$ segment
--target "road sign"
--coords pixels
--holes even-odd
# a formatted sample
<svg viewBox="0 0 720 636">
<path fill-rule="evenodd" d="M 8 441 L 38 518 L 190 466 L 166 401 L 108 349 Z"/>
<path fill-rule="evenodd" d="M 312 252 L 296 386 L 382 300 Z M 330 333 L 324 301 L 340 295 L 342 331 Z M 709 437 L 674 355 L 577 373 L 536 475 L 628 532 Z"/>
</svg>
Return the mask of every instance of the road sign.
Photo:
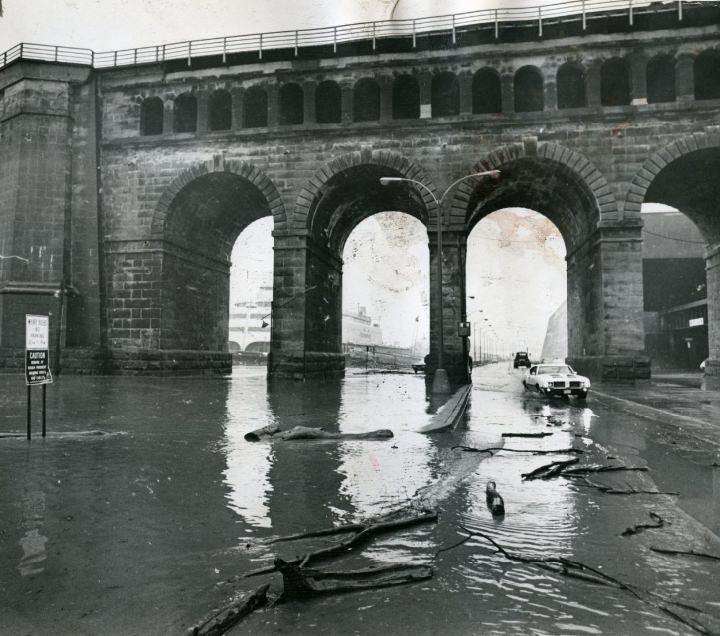
<svg viewBox="0 0 720 636">
<path fill-rule="evenodd" d="M 43 315 L 26 315 L 26 382 L 27 386 L 46 384 L 52 382 L 49 364 L 49 316 Z"/>
</svg>

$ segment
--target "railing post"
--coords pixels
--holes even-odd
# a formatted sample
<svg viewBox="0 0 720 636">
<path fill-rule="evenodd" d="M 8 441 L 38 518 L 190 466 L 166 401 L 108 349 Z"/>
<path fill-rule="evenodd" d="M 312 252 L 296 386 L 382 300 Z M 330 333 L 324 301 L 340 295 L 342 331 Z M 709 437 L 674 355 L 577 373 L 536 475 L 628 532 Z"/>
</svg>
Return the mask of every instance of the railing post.
<svg viewBox="0 0 720 636">
<path fill-rule="evenodd" d="M 495 39 L 498 39 L 499 35 L 498 11 L 498 9 L 495 9 L 494 11 L 495 35 Z"/>
<path fill-rule="evenodd" d="M 7 64 L 7 51 L 4 52 L 3 61 L 3 66 L 6 66 Z"/>
<path fill-rule="evenodd" d="M 192 46 L 192 41 L 188 41 L 188 46 L 187 65 L 189 67 L 191 67 Z"/>
<path fill-rule="evenodd" d="M 629 0 L 628 4 L 629 12 L 629 25 L 633 26 L 633 11 L 632 0 Z"/>
<path fill-rule="evenodd" d="M 586 19 L 586 0 L 582 0 L 582 26 L 583 30 L 586 30 L 587 26 Z"/>
<path fill-rule="evenodd" d="M 374 21 L 372 24 L 372 46 L 373 50 L 376 50 L 376 24 Z"/>
<path fill-rule="evenodd" d="M 114 50 L 113 65 L 113 66 L 117 66 L 117 53 L 118 55 L 117 49 L 115 52 Z"/>
<path fill-rule="evenodd" d="M 138 48 L 134 49 L 133 64 L 137 64 L 137 49 Z"/>
<path fill-rule="evenodd" d="M 298 55 L 298 49 L 299 35 L 297 29 L 295 32 L 295 57 L 299 56 Z"/>
<path fill-rule="evenodd" d="M 156 46 L 155 49 L 155 61 L 158 62 L 159 60 L 159 46 Z"/>
<path fill-rule="evenodd" d="M 227 54 L 227 37 L 223 37 L 223 45 L 222 62 L 226 64 Z"/>
<path fill-rule="evenodd" d="M 54 62 L 58 62 L 58 46 L 55 46 L 54 49 Z"/>
<path fill-rule="evenodd" d="M 166 51 L 166 46 L 164 43 L 162 46 L 162 59 L 163 63 L 165 61 Z"/>
<path fill-rule="evenodd" d="M 681 21 L 683 20 L 683 11 L 682 0 L 678 0 L 678 20 Z"/>
<path fill-rule="evenodd" d="M 453 45 L 456 44 L 456 37 L 455 18 L 455 14 L 453 14 L 452 17 L 452 41 Z"/>
<path fill-rule="evenodd" d="M 23 52 L 24 44 L 22 43 L 20 43 L 19 48 L 19 58 L 22 59 L 23 57 Z"/>
<path fill-rule="evenodd" d="M 91 56 L 90 61 L 91 67 L 93 67 L 95 66 L 94 57 L 95 54 L 94 50 L 91 50 Z"/>
<path fill-rule="evenodd" d="M 416 21 L 414 18 L 412 21 L 412 38 L 413 48 L 416 48 Z"/>
<path fill-rule="evenodd" d="M 539 37 L 542 37 L 543 33 L 542 14 L 542 6 L 538 6 L 538 33 Z"/>
<path fill-rule="evenodd" d="M 262 59 L 262 51 L 263 39 L 263 35 L 261 32 L 259 35 L 259 49 L 258 51 L 259 59 Z"/>
<path fill-rule="evenodd" d="M 333 52 L 337 54 L 337 26 L 333 26 Z"/>
</svg>

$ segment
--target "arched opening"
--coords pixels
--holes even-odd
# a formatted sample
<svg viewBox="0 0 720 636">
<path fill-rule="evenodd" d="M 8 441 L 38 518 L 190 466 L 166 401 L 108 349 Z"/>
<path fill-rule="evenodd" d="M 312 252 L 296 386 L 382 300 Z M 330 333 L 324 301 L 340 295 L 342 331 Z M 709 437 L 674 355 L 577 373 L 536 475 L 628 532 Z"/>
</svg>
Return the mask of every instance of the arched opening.
<svg viewBox="0 0 720 636">
<path fill-rule="evenodd" d="M 712 50 L 702 52 L 694 61 L 694 71 L 695 99 L 700 100 L 720 98 L 720 51 Z"/>
<path fill-rule="evenodd" d="M 682 368 L 699 371 L 699 366 L 706 358 L 720 360 L 720 326 L 717 318 L 720 314 L 720 276 L 717 251 L 710 248 L 720 241 L 720 218 L 717 214 L 717 202 L 720 195 L 720 186 L 716 179 L 708 179 L 706 175 L 717 174 L 720 169 L 720 148 L 708 148 L 683 154 L 658 172 L 645 193 L 643 209 L 643 249 L 644 305 L 648 327 L 650 353 L 656 366 Z M 713 376 L 709 380 L 717 382 L 720 378 Z"/>
<path fill-rule="evenodd" d="M 288 83 L 281 86 L 279 92 L 279 112 L 278 119 L 280 125 L 297 125 L 303 123 L 304 115 L 304 95 L 302 87 L 295 83 Z"/>
<path fill-rule="evenodd" d="M 232 98 L 229 92 L 223 89 L 219 89 L 212 92 L 208 101 L 208 129 L 211 131 L 230 130 L 232 122 Z"/>
<path fill-rule="evenodd" d="M 243 128 L 249 128 L 266 127 L 268 124 L 268 103 L 267 92 L 261 87 L 255 86 L 250 88 L 244 93 L 243 112 Z"/>
<path fill-rule="evenodd" d="M 567 277 L 564 242 L 556 226 L 543 215 L 524 208 L 505 208 L 491 213 L 476 224 L 468 236 L 466 268 L 467 320 L 470 324 L 469 352 L 476 366 L 505 360 L 518 351 L 527 352 L 531 361 L 565 360 L 568 354 L 567 325 Z"/>
<path fill-rule="evenodd" d="M 557 76 L 557 92 L 558 108 L 562 109 L 571 108 L 579 108 L 587 106 L 586 93 L 585 72 L 579 64 L 572 62 L 567 62 L 558 69 Z"/>
<path fill-rule="evenodd" d="M 422 226 L 426 225 L 427 212 L 423 198 L 416 189 L 401 187 L 383 187 L 379 178 L 387 176 L 401 176 L 397 169 L 371 163 L 365 163 L 341 170 L 326 181 L 317 194 L 308 214 L 308 229 L 313 249 L 306 252 L 305 289 L 307 293 L 304 336 L 307 350 L 341 356 L 343 347 L 342 335 L 344 255 L 348 263 L 356 258 L 376 272 L 381 280 L 393 280 L 393 285 L 403 289 L 408 283 L 399 272 L 410 265 L 410 251 L 402 246 L 402 231 L 393 230 L 395 221 L 376 220 L 368 225 L 370 229 L 381 229 L 383 252 L 388 254 L 386 262 L 396 263 L 392 268 L 382 273 L 382 265 L 372 260 L 375 256 L 363 256 L 352 248 L 346 249 L 350 235 L 362 222 L 381 212 L 401 211 L 419 220 Z M 370 316 L 371 323 L 388 312 L 378 309 L 383 303 L 371 297 L 350 296 L 346 309 L 356 324 L 366 320 L 370 311 L 378 313 L 376 317 Z M 414 332 L 416 314 L 411 316 L 403 313 L 394 317 L 395 321 L 385 329 L 386 334 Z M 406 345 L 413 344 L 398 336 L 393 339 Z M 361 317 L 358 305 L 366 307 L 365 318 Z M 385 306 L 390 306 L 386 297 Z"/>
<path fill-rule="evenodd" d="M 368 78 L 362 78 L 355 83 L 353 93 L 353 117 L 355 122 L 378 121 L 380 118 L 380 89 L 378 84 L 375 80 Z"/>
<path fill-rule="evenodd" d="M 502 110 L 502 101 L 501 82 L 499 74 L 494 69 L 488 68 L 483 68 L 474 73 L 472 83 L 472 112 L 475 114 L 487 114 L 500 113 Z"/>
<path fill-rule="evenodd" d="M 316 120 L 318 124 L 341 123 L 341 90 L 337 82 L 327 80 L 320 83 L 317 87 L 315 93 L 315 102 Z"/>
<path fill-rule="evenodd" d="M 267 364 L 267 357 L 270 350 L 272 315 L 273 283 L 273 218 L 268 216 L 254 221 L 245 227 L 236 239 L 231 256 L 229 316 L 229 341 L 238 345 L 233 359 L 234 363 L 249 365 Z"/>
<path fill-rule="evenodd" d="M 140 130 L 140 135 L 153 135 L 162 134 L 163 130 L 164 106 L 162 101 L 159 97 L 145 98 L 141 105 Z"/>
<path fill-rule="evenodd" d="M 459 114 L 460 102 L 459 84 L 455 73 L 444 71 L 433 76 L 431 86 L 431 107 L 432 117 L 455 116 Z"/>
<path fill-rule="evenodd" d="M 429 284 L 428 273 L 429 255 L 426 229 L 419 220 L 401 212 L 382 212 L 360 222 L 352 231 L 345 244 L 343 252 L 342 331 L 342 344 L 347 366 L 368 366 L 386 368 L 410 369 L 413 364 L 421 363 L 429 349 Z"/>
<path fill-rule="evenodd" d="M 654 57 L 648 62 L 646 76 L 647 74 L 647 97 L 648 103 L 674 102 L 676 98 L 675 71 L 675 66 L 673 58 L 668 55 L 659 55 Z"/>
<path fill-rule="evenodd" d="M 270 216 L 270 207 L 262 191 L 249 180 L 237 174 L 228 172 L 213 172 L 196 178 L 182 188 L 174 197 L 166 215 L 162 237 L 164 245 L 161 288 L 159 292 L 162 302 L 160 348 L 226 352 L 228 345 L 229 277 L 232 251 L 237 238 L 244 229 L 259 219 Z"/>
<path fill-rule="evenodd" d="M 532 328 L 538 330 L 534 314 L 544 311 L 540 327 L 543 337 L 536 333 L 524 343 L 512 340 L 505 326 L 513 317 L 496 314 L 488 317 L 498 338 L 503 334 L 504 352 L 514 352 L 528 347 L 532 356 L 540 360 L 546 327 L 550 324 L 554 331 L 549 337 L 547 352 L 554 357 L 558 352 L 557 342 L 567 342 L 567 360 L 581 372 L 594 373 L 594 358 L 604 354 L 599 272 L 588 240 L 601 217 L 593 192 L 583 178 L 566 164 L 540 157 L 526 156 L 508 160 L 497 166 L 501 171 L 499 180 L 485 179 L 475 184 L 466 204 L 466 225 L 468 237 L 473 237 L 473 230 L 485 217 L 498 218 L 488 229 L 480 229 L 477 238 L 481 245 L 495 241 L 502 254 L 511 255 L 526 248 L 540 260 L 531 264 L 521 255 L 503 275 L 497 274 L 510 297 L 515 291 L 509 288 L 521 284 L 543 286 L 542 282 L 510 281 L 506 278 L 530 279 L 551 261 L 557 266 L 562 242 L 567 251 L 567 283 L 564 289 L 557 290 L 557 268 L 550 278 L 554 280 L 557 294 L 552 302 L 537 304 L 516 304 L 512 311 L 533 323 Z M 468 276 L 477 276 L 479 286 L 492 281 L 481 277 L 492 264 L 484 264 L 467 271 Z M 557 333 L 557 326 L 563 324 L 561 301 L 556 302 L 560 297 L 567 298 L 567 323 L 566 336 Z M 520 207 L 526 211 L 513 210 L 511 216 L 493 217 L 494 212 Z M 543 216 L 547 221 L 540 220 L 537 230 L 528 225 L 535 213 Z M 467 280 L 468 302 L 473 301 L 469 296 L 472 281 Z M 549 257 L 541 248 L 553 246 Z M 533 290 L 525 290 L 529 297 L 535 298 Z M 562 241 L 557 236 L 551 225 L 557 228 Z M 467 320 L 477 322 L 477 315 Z"/>
<path fill-rule="evenodd" d="M 420 116 L 420 99 L 419 86 L 417 81 L 412 75 L 404 74 L 395 78 L 393 85 L 392 101 L 393 107 L 393 119 L 418 119 Z"/>
<path fill-rule="evenodd" d="M 197 101 L 194 95 L 190 93 L 184 93 L 175 98 L 174 103 L 174 111 L 173 128 L 175 133 L 182 133 L 195 132 L 197 127 Z"/>
<path fill-rule="evenodd" d="M 537 68 L 533 66 L 526 66 L 521 68 L 515 73 L 514 80 L 514 106 L 515 112 L 531 112 L 542 111 L 544 108 L 543 77 L 541 71 Z"/>
<path fill-rule="evenodd" d="M 601 104 L 604 106 L 619 106 L 630 105 L 631 99 L 630 66 L 626 59 L 622 58 L 610 58 L 603 63 L 601 67 L 600 76 L 601 84 L 600 88 L 601 94 Z"/>
</svg>

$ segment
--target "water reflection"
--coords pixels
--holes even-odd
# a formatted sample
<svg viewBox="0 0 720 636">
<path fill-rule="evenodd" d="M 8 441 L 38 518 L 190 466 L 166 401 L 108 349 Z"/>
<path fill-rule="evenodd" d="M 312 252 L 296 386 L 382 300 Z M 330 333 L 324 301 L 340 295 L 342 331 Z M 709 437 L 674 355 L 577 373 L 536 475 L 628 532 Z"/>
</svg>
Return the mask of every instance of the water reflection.
<svg viewBox="0 0 720 636">
<path fill-rule="evenodd" d="M 43 572 L 46 555 L 45 546 L 48 540 L 40 531 L 44 525 L 45 511 L 45 494 L 41 491 L 28 491 L 23 498 L 23 517 L 22 524 L 26 531 L 19 541 L 23 554 L 18 567 L 21 576 L 27 576 Z"/>
</svg>

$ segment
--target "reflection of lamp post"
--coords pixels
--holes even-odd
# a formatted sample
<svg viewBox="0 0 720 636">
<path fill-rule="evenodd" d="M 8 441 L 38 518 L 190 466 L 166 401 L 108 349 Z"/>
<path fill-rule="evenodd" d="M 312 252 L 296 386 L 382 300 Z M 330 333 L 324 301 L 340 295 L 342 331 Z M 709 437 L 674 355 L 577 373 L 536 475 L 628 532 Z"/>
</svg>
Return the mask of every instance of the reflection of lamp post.
<svg viewBox="0 0 720 636">
<path fill-rule="evenodd" d="M 490 170 L 466 175 L 452 182 L 443 193 L 439 200 L 428 186 L 418 180 L 400 177 L 381 177 L 379 182 L 383 185 L 399 182 L 408 182 L 420 187 L 430 194 L 437 207 L 437 222 L 436 227 L 438 247 L 437 270 L 437 284 L 439 309 L 438 318 L 439 335 L 438 340 L 438 366 L 434 375 L 431 391 L 435 393 L 450 393 L 450 387 L 449 380 L 443 362 L 444 348 L 443 317 L 443 244 L 442 235 L 443 213 L 443 201 L 452 188 L 463 180 L 473 177 L 490 176 L 499 176 L 500 170 Z"/>
</svg>

